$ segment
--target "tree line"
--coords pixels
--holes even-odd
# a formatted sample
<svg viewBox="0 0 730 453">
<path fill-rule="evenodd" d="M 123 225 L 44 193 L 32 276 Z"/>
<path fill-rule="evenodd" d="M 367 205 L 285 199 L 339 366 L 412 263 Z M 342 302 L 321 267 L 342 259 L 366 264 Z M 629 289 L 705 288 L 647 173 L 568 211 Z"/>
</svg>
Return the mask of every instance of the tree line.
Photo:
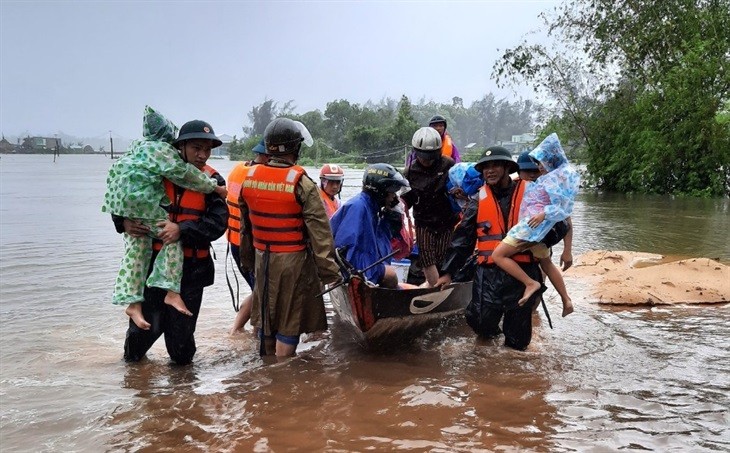
<svg viewBox="0 0 730 453">
<path fill-rule="evenodd" d="M 228 149 L 232 159 L 246 159 L 251 157 L 250 149 L 261 139 L 267 123 L 279 116 L 285 116 L 300 121 L 307 126 L 315 141 L 314 146 L 303 148 L 301 158 L 306 165 L 334 161 L 344 163 L 362 163 L 385 162 L 403 166 L 405 153 L 409 152 L 412 135 L 419 127 L 428 125 L 428 120 L 437 113 L 448 119 L 448 130 L 464 155 L 467 143 L 476 143 L 484 147 L 502 141 L 508 141 L 515 135 L 533 131 L 536 123 L 536 105 L 530 100 L 511 102 L 489 94 L 465 108 L 462 98 L 454 97 L 450 104 L 422 100 L 414 105 L 406 95 L 399 99 L 385 98 L 376 103 L 371 101 L 361 105 L 342 99 L 327 103 L 324 112 L 318 109 L 301 114 L 295 114 L 293 100 L 280 105 L 273 100 L 268 99 L 248 112 L 249 126 L 243 126 L 243 137 L 234 141 Z M 481 151 L 478 146 L 472 152 L 474 158 Z"/>
<path fill-rule="evenodd" d="M 483 148 L 526 132 L 538 133 L 536 142 L 556 131 L 572 160 L 586 163 L 588 183 L 609 191 L 683 195 L 709 197 L 730 195 L 730 0 L 568 0 L 541 18 L 550 39 L 537 42 L 526 40 L 505 51 L 494 65 L 492 75 L 500 87 L 523 85 L 531 86 L 542 101 L 538 104 L 528 100 L 512 102 L 488 94 L 466 107 L 458 96 L 449 104 L 421 101 L 413 104 L 406 96 L 361 104 L 339 99 L 328 103 L 324 111 L 317 110 L 295 115 L 293 100 L 281 105 L 270 99 L 250 110 L 243 137 L 232 144 L 232 159 L 250 158 L 250 149 L 258 142 L 268 121 L 282 114 L 304 122 L 315 139 L 315 146 L 302 150 L 304 164 L 317 164 L 329 161 L 358 163 L 380 161 L 402 165 L 414 131 L 436 113 L 448 119 L 448 129 L 466 161 L 476 161 Z M 470 142 L 479 145 L 469 151 L 464 146 Z"/>
</svg>

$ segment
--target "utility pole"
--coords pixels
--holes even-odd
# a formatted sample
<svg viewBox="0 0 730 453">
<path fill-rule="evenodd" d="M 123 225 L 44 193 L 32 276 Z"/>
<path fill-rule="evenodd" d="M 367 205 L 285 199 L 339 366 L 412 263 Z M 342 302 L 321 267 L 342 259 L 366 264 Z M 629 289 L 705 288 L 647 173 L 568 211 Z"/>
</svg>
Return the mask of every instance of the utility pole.
<svg viewBox="0 0 730 453">
<path fill-rule="evenodd" d="M 110 137 L 110 153 L 111 159 L 114 159 L 114 153 L 112 136 L 112 132 L 110 129 L 109 133 Z"/>
<path fill-rule="evenodd" d="M 55 139 L 54 154 L 54 164 L 56 161 L 56 157 L 61 155 L 60 154 L 59 145 L 58 134 L 54 134 Z"/>
</svg>

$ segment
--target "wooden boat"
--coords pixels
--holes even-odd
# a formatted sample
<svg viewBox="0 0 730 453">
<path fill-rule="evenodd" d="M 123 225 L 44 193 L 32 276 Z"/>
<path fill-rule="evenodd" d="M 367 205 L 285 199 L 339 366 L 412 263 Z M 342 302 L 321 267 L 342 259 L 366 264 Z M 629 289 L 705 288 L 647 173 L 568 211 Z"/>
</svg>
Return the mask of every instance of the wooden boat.
<svg viewBox="0 0 730 453">
<path fill-rule="evenodd" d="M 370 286 L 357 276 L 352 276 L 348 283 L 331 291 L 330 298 L 334 308 L 342 322 L 352 327 L 358 341 L 369 345 L 396 338 L 412 338 L 439 324 L 444 319 L 462 314 L 471 299 L 472 293 L 472 282 L 453 283 L 442 290 L 438 288 L 425 288 L 398 290 Z"/>
</svg>

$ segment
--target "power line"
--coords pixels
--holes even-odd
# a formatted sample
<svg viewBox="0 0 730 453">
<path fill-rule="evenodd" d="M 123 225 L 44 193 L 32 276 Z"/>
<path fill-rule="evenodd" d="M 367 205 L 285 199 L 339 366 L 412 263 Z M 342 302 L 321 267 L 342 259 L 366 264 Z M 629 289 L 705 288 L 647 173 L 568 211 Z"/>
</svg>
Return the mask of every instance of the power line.
<svg viewBox="0 0 730 453">
<path fill-rule="evenodd" d="M 322 141 L 317 142 L 321 143 L 335 153 L 340 155 L 357 159 L 363 159 L 363 160 L 375 158 L 383 158 L 402 154 L 404 151 L 404 145 L 384 149 L 380 150 L 363 150 L 361 154 L 358 155 L 347 153 L 342 152 L 332 147 L 328 144 Z"/>
</svg>

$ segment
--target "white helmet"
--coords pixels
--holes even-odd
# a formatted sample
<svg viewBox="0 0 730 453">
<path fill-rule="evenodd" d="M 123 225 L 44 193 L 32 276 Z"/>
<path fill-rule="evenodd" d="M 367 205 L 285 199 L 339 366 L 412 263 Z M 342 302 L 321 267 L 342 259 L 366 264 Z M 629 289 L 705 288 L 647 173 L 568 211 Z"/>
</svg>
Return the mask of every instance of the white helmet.
<svg viewBox="0 0 730 453">
<path fill-rule="evenodd" d="M 442 140 L 440 134 L 433 127 L 422 127 L 415 132 L 412 139 L 412 146 L 417 151 L 433 152 L 438 151 L 440 152 L 442 145 Z"/>
</svg>

